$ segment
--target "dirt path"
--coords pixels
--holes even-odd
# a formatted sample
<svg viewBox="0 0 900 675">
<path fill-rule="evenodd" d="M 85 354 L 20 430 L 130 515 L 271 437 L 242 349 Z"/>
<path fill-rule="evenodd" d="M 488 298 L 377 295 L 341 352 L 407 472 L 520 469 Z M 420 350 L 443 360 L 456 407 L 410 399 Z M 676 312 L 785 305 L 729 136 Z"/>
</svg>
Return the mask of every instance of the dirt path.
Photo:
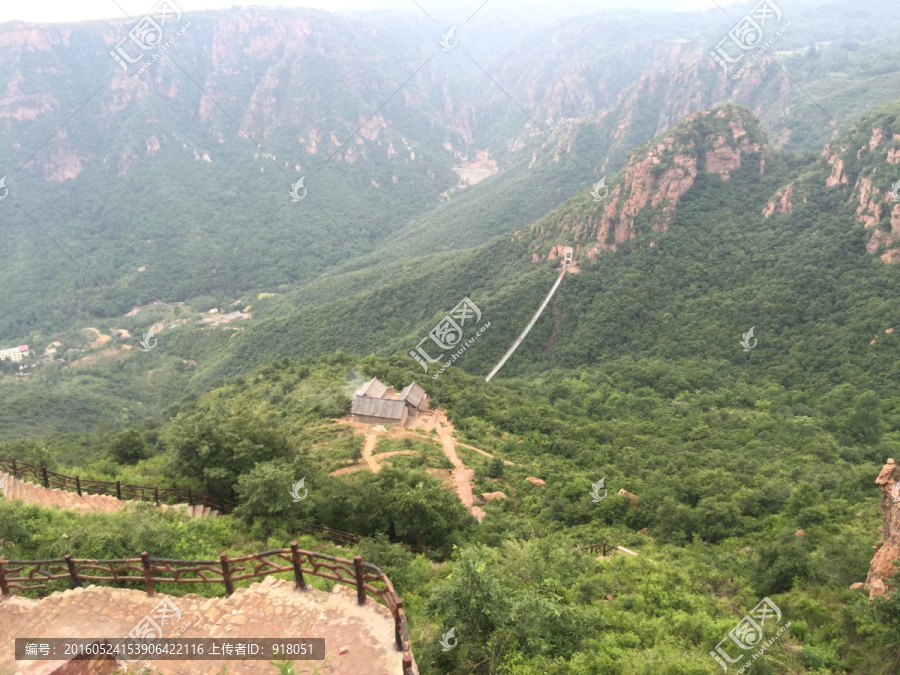
<svg viewBox="0 0 900 675">
<path fill-rule="evenodd" d="M 367 462 L 370 469 L 374 466 L 373 472 L 378 473 L 382 465 L 382 461 L 391 457 L 399 455 L 418 455 L 418 452 L 410 450 L 404 450 L 400 451 L 392 451 L 369 456 L 371 463 Z M 341 468 L 331 472 L 331 476 L 343 475 L 356 472 L 364 467 L 360 464 L 353 464 L 353 465 Z"/>
<path fill-rule="evenodd" d="M 456 445 L 463 447 L 476 452 L 484 456 L 489 458 L 493 458 L 492 454 L 480 449 L 470 445 L 457 441 Z"/>
<path fill-rule="evenodd" d="M 365 463 L 372 472 L 378 472 L 378 466 L 373 457 L 373 451 L 377 445 L 378 437 L 373 433 L 367 433 L 366 436 L 362 451 L 362 458 Z"/>
<path fill-rule="evenodd" d="M 454 466 L 451 473 L 456 491 L 462 503 L 469 508 L 471 513 L 480 523 L 486 513 L 481 507 L 474 505 L 474 495 L 472 489 L 471 482 L 474 476 L 474 471 L 465 466 L 456 453 L 455 440 L 451 434 L 452 426 L 442 413 L 436 413 L 435 425 L 441 440 L 445 454 Z"/>
<path fill-rule="evenodd" d="M 472 488 L 474 471 L 466 466 L 455 451 L 457 445 L 474 451 L 486 457 L 493 458 L 492 454 L 470 445 L 458 443 L 453 436 L 454 428 L 443 411 L 437 409 L 434 414 L 420 420 L 420 426 L 409 428 L 399 428 L 393 427 L 389 430 L 354 421 L 349 418 L 335 419 L 336 423 L 345 424 L 354 430 L 365 434 L 365 440 L 362 452 L 362 460 L 356 464 L 332 471 L 331 475 L 342 475 L 356 472 L 366 467 L 376 474 L 380 469 L 380 461 L 394 455 L 406 454 L 411 455 L 419 454 L 414 451 L 394 451 L 374 455 L 379 435 L 395 439 L 410 438 L 430 442 L 436 440 L 427 431 L 434 429 L 438 434 L 444 453 L 454 467 L 450 474 L 454 489 L 461 501 L 480 522 L 485 514 L 484 510 L 475 504 L 475 498 Z"/>
<path fill-rule="evenodd" d="M 416 455 L 420 454 L 416 451 L 410 450 L 402 450 L 398 451 L 392 451 L 378 454 L 373 456 L 373 461 L 375 461 L 378 468 L 380 470 L 382 460 L 386 459 L 393 456 L 402 455 Z"/>
</svg>

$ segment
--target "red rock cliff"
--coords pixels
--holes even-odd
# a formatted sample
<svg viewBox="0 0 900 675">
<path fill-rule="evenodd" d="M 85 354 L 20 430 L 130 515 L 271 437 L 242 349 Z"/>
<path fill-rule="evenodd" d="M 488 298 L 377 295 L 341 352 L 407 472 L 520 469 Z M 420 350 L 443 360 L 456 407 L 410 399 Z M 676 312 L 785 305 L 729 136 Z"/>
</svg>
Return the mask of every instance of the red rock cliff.
<svg viewBox="0 0 900 675">
<path fill-rule="evenodd" d="M 893 459 L 888 459 L 875 482 L 882 491 L 881 503 L 883 523 L 882 541 L 872 560 L 865 585 L 870 594 L 870 598 L 887 595 L 887 591 L 892 589 L 885 582 L 898 570 L 893 560 L 900 559 L 900 468 Z"/>
</svg>

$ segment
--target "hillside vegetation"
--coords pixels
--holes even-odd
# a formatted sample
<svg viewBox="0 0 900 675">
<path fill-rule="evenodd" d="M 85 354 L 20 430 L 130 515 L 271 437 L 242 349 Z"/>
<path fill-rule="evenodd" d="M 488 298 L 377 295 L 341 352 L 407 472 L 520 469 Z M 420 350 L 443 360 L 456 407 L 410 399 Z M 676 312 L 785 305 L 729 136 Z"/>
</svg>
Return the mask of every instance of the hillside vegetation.
<svg viewBox="0 0 900 675">
<path fill-rule="evenodd" d="M 403 358 L 355 360 L 340 354 L 323 359 L 273 363 L 252 376 L 221 382 L 207 394 L 172 407 L 164 418 L 130 429 L 2 443 L 0 455 L 47 463 L 58 471 L 149 484 L 185 484 L 237 499 L 242 522 L 230 516 L 199 523 L 149 509 L 136 528 L 128 514 L 78 516 L 0 502 L 0 534 L 9 557 L 116 556 L 140 549 L 167 556 L 207 555 L 226 545 L 246 550 L 291 538 L 304 519 L 373 536 L 359 550 L 390 573 L 408 605 L 422 673 L 717 672 L 708 652 L 758 599 L 768 595 L 792 622 L 789 634 L 753 668 L 791 668 L 798 672 L 882 672 L 898 650 L 888 603 L 871 604 L 849 584 L 864 579 L 880 519 L 873 479 L 885 457 L 900 451 L 900 428 L 885 421 L 878 399 L 843 386 L 821 398 L 801 386 L 788 390 L 762 375 L 751 379 L 727 362 L 625 358 L 575 374 L 557 369 L 540 377 L 483 382 L 454 368 L 426 387 L 449 413 L 463 440 L 511 463 L 503 466 L 475 454 L 466 459 L 476 470 L 476 492 L 504 490 L 510 499 L 487 505 L 485 521 L 477 527 L 452 493 L 419 468 L 331 477 L 323 470 L 355 455 L 349 430 L 331 419 L 346 412 L 348 387 L 373 374 L 396 386 L 416 376 Z M 450 562 L 436 570 L 392 542 L 456 547 Z M 571 548 L 604 540 L 637 552 L 601 560 Z M 437 638 L 455 625 L 460 648 L 442 653 Z M 303 476 L 310 498 L 294 504 L 289 486 Z M 603 477 L 610 496 L 595 504 L 590 487 Z M 636 494 L 637 502 L 615 494 L 620 488 Z M 526 476 L 544 477 L 546 486 L 533 486 Z"/>
</svg>

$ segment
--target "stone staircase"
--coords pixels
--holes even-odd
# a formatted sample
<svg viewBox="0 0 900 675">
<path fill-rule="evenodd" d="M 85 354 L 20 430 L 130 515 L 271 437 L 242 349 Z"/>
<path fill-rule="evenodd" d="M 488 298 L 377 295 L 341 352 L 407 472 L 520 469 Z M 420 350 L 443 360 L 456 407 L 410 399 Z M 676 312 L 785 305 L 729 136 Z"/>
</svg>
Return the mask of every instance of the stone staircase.
<svg viewBox="0 0 900 675">
<path fill-rule="evenodd" d="M 14 478 L 10 473 L 0 472 L 0 485 L 5 489 L 0 489 L 0 495 L 5 495 L 5 499 L 10 501 L 19 500 L 26 504 L 35 504 L 47 507 L 56 507 L 81 513 L 94 512 L 112 513 L 118 511 L 130 502 L 117 500 L 115 496 L 86 494 L 79 495 L 75 492 L 53 488 L 48 488 L 26 481 Z M 161 505 L 161 508 L 176 509 L 191 517 L 219 516 L 219 510 L 201 505 L 176 504 L 178 505 Z"/>
<path fill-rule="evenodd" d="M 123 638 L 166 599 L 178 608 L 162 625 L 164 637 L 280 638 L 315 637 L 325 638 L 327 665 L 320 661 L 295 661 L 295 672 L 314 672 L 312 666 L 329 675 L 402 675 L 401 653 L 395 649 L 394 623 L 389 610 L 371 598 L 362 606 L 357 604 L 355 590 L 338 583 L 330 593 L 308 587 L 305 591 L 296 589 L 294 583 L 269 576 L 262 581 L 236 590 L 230 597 L 209 599 L 193 594 L 177 597 L 160 594 L 151 597 L 142 591 L 93 586 L 54 593 L 39 600 L 15 596 L 0 598 L 0 674 L 49 675 L 65 665 L 59 661 L 15 661 L 14 656 L 15 637 Z M 171 661 L 155 660 L 150 667 L 153 675 L 193 675 L 221 673 L 227 664 L 227 672 L 253 675 L 278 672 L 268 661 L 236 660 Z M 129 666 L 129 672 L 135 672 L 146 663 L 141 661 Z"/>
</svg>

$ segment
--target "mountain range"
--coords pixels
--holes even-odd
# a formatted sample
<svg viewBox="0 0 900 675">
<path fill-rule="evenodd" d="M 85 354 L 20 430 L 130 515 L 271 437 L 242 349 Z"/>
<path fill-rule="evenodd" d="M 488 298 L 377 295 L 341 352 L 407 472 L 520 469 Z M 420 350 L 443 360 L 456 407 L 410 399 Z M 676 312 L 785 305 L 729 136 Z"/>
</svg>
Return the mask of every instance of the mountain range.
<svg viewBox="0 0 900 675">
<path fill-rule="evenodd" d="M 869 260 L 895 261 L 890 191 L 896 154 L 895 94 L 900 83 L 890 20 L 887 3 L 852 9 L 826 3 L 814 15 L 783 2 L 775 51 L 741 75 L 725 74 L 708 52 L 733 23 L 719 13 L 653 15 L 610 11 L 539 26 L 488 16 L 456 30 L 457 48 L 443 52 L 435 22 L 399 12 L 351 16 L 306 10 L 254 10 L 184 14 L 176 46 L 142 75 L 123 70 L 109 53 L 131 26 L 123 21 L 47 26 L 13 23 L 0 25 L 0 69 L 8 85 L 0 104 L 0 147 L 11 197 L 0 204 L 9 233 L 0 246 L 6 295 L 0 299 L 0 338 L 32 345 L 39 354 L 58 340 L 69 361 L 40 367 L 26 381 L 6 382 L 11 402 L 7 419 L 35 423 L 48 410 L 70 409 L 89 427 L 110 404 L 122 419 L 135 419 L 218 378 L 254 369 L 274 358 L 313 355 L 339 348 L 355 353 L 407 354 L 447 311 L 467 295 L 489 312 L 494 327 L 459 366 L 485 373 L 520 331 L 552 283 L 561 246 L 574 246 L 578 268 L 504 373 L 521 374 L 633 354 L 733 356 L 734 339 L 755 324 L 761 341 L 791 354 L 809 344 L 835 368 L 846 352 L 864 370 L 876 331 L 890 328 L 890 311 L 850 305 L 837 337 L 810 307 L 831 301 L 838 286 L 814 273 L 840 251 L 848 280 L 888 303 L 894 275 Z M 251 307 L 239 329 L 204 325 L 164 332 L 153 355 L 128 351 L 153 324 L 182 325 L 192 313 Z M 798 279 L 811 299 L 800 318 L 787 316 L 799 308 L 771 300 L 794 293 Z M 156 300 L 186 304 L 179 310 L 129 312 Z M 87 326 L 114 339 L 99 356 Z M 598 204 L 591 192 L 601 180 L 610 194 Z M 291 189 L 302 178 L 304 199 L 292 202 Z M 727 308 L 709 325 L 713 307 Z"/>
</svg>

